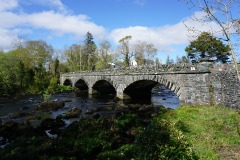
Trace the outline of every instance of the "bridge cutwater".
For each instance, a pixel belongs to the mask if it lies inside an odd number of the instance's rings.
[[[116,94],[116,97],[121,99],[128,98],[135,98],[150,97],[152,88],[158,84],[161,84],[167,87],[178,96],[181,104],[198,104],[202,105],[211,103],[224,105],[233,108],[240,109],[239,104],[240,91],[239,82],[233,64],[215,64],[211,62],[203,62],[196,64],[163,65],[150,67],[139,67],[117,68],[102,70],[78,72],[61,73],[60,78],[60,83],[63,85],[70,85],[80,90],[88,90],[89,95],[95,92],[108,93]]]

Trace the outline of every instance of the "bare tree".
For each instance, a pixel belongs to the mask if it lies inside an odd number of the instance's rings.
[[[144,41],[138,41],[133,45],[134,51],[134,53],[135,59],[138,65],[144,65],[145,61],[153,60],[155,57],[158,50],[155,47],[152,43],[148,43]]]
[[[219,38],[224,41],[226,41],[229,47],[230,47],[230,51],[237,74],[239,80],[240,80],[240,76],[239,69],[237,64],[236,55],[233,44],[233,42],[236,37],[234,36],[238,35],[239,37],[239,32],[237,35],[237,31],[239,31],[239,21],[240,17],[239,10],[240,1],[238,0],[179,0],[185,2],[191,6],[191,7],[196,8],[205,13],[205,17],[195,17],[193,20],[200,22],[203,25],[209,25],[209,23],[214,22],[216,26],[220,29],[218,34],[221,32],[222,35]],[[189,30],[196,33],[197,29],[193,27],[187,26]]]
[[[146,46],[146,42],[142,41],[137,41],[133,46],[135,55],[135,59],[137,63],[137,65],[143,65],[144,63],[145,56],[144,55]]]
[[[146,45],[146,54],[148,59],[154,58],[156,56],[158,49],[157,51],[157,47],[156,49],[155,46],[153,44],[149,43]]]
[[[112,58],[110,54],[111,45],[110,42],[109,42],[105,40],[104,41],[100,43],[100,48],[98,50],[98,68],[104,68],[104,69],[108,68],[109,64],[112,60]]]

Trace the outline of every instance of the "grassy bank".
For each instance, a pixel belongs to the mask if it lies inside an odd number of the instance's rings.
[[[112,160],[132,159],[139,160],[151,160],[184,159],[195,160],[200,159],[209,160],[222,159],[227,160],[240,158],[240,137],[238,127],[240,123],[240,114],[233,110],[218,106],[205,106],[191,107],[183,106],[174,110],[170,110],[162,108],[152,108],[145,111],[137,111],[132,107],[130,110],[119,113],[114,117],[91,119],[83,119],[73,123],[64,130],[60,131],[59,138],[55,139],[48,138],[43,133],[43,128],[38,128],[34,129],[25,124],[19,125],[12,123],[4,125],[0,125],[0,133],[5,137],[12,137],[13,141],[3,149],[0,148],[0,159],[55,159],[94,159],[103,160],[107,159]]]
[[[228,109],[224,107],[218,106],[203,106],[193,107],[183,106],[167,114],[170,121],[176,124],[177,128],[181,130],[187,139],[190,144],[191,142],[193,149],[200,159],[240,159],[240,115],[237,111]]]

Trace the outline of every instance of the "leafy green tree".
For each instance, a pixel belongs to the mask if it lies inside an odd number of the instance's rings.
[[[29,92],[33,93],[37,93],[44,90],[48,86],[50,79],[50,64],[52,60],[52,56],[54,51],[52,46],[47,44],[45,41],[39,40],[27,40],[23,42],[18,44],[15,49],[11,51],[14,55],[18,64],[18,68],[20,69],[20,72],[18,73],[22,88]]]
[[[221,41],[207,32],[203,32],[197,39],[191,42],[189,46],[185,48],[185,50],[187,53],[188,59],[189,57],[192,62],[197,62],[202,58],[216,58],[216,61],[219,62],[225,63],[229,62],[230,49],[228,45],[223,44],[222,41]]]
[[[15,56],[12,52],[8,52],[4,53],[5,52],[0,52],[0,82],[1,88],[0,95],[12,95],[18,93],[19,93],[21,84],[19,73],[21,73],[21,68],[19,68],[19,60],[18,62]]]

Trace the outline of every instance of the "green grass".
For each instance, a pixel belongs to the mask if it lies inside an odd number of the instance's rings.
[[[132,159],[139,160],[196,160],[200,159],[205,160],[236,160],[240,159],[240,123],[240,115],[236,110],[232,110],[221,106],[199,106],[197,107],[183,106],[174,110],[170,110],[163,108],[158,110],[156,115],[152,112],[124,112],[116,114],[115,117],[102,117],[98,119],[90,119],[84,118],[68,126],[65,130],[61,131],[58,139],[50,139],[41,134],[35,134],[42,130],[42,128],[34,130],[25,124],[19,126],[11,125],[0,125],[0,133],[9,134],[16,139],[3,149],[0,148],[0,159],[26,159],[27,156],[33,159],[94,159],[103,160],[107,159],[112,160]],[[21,153],[28,153],[23,155]]]
[[[171,122],[175,123],[178,129],[182,131],[187,139],[192,145],[194,150],[201,159],[236,159],[240,158],[240,135],[239,131],[240,125],[240,115],[237,111],[229,109],[224,107],[218,106],[201,106],[195,107],[183,106],[173,111],[168,114]]]

